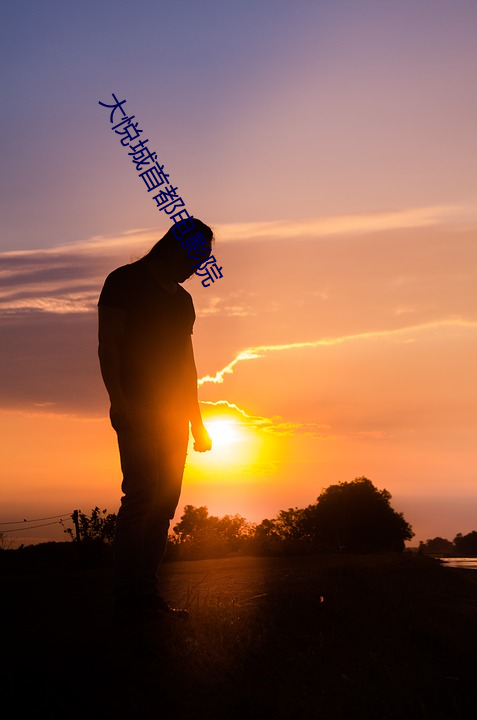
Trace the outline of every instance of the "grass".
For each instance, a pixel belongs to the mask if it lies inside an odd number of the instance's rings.
[[[477,698],[475,678],[475,648],[477,644],[477,572],[446,568],[430,558],[406,554],[399,556],[324,556],[281,558],[236,558],[165,564],[164,569],[164,594],[171,603],[188,607],[192,617],[187,621],[166,619],[117,631],[110,622],[110,570],[106,568],[38,568],[9,574],[3,595],[6,606],[4,617],[11,631],[11,645],[3,643],[4,679],[24,717],[44,717],[217,719],[350,720],[448,720],[473,717]]]

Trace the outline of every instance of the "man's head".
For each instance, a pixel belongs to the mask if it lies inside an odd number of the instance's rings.
[[[178,282],[183,282],[194,274],[198,266],[207,260],[211,253],[212,244],[214,240],[213,232],[211,228],[198,219],[193,218],[194,229],[188,230],[178,239],[173,232],[178,226],[172,226],[162,238],[154,245],[146,256],[147,259],[158,263],[170,278]]]

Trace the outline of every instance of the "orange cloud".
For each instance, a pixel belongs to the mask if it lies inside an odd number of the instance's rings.
[[[271,418],[257,415],[251,415],[236,405],[226,400],[213,401],[201,401],[202,405],[220,409],[222,415],[228,415],[239,420],[243,424],[254,429],[262,430],[271,434],[283,436],[287,435],[289,436],[298,434],[314,437],[327,435],[328,426],[316,423],[307,423],[283,421],[280,416],[275,416]],[[203,417],[207,418],[207,412],[206,410]]]
[[[393,329],[367,332],[332,338],[324,338],[317,340],[286,344],[257,346],[248,348],[238,353],[232,361],[213,376],[207,375],[198,379],[199,386],[208,383],[220,384],[224,382],[224,377],[228,374],[233,374],[235,366],[242,361],[258,359],[268,353],[324,346],[332,346],[352,341],[403,335],[407,333],[415,333],[433,328],[448,327],[472,327],[477,328],[477,321],[470,321],[459,318],[451,318],[425,324]]]
[[[448,205],[442,205],[375,213],[338,216],[331,216],[298,220],[284,220],[264,222],[230,224],[219,226],[218,233],[221,241],[243,241],[269,238],[274,240],[301,237],[309,237],[382,231],[396,229],[425,227],[440,224],[444,221],[454,218],[464,212],[462,207]]]

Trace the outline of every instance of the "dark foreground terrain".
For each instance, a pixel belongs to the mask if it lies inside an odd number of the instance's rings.
[[[10,706],[9,718],[114,718],[235,719],[408,720],[469,719],[477,716],[477,572],[445,568],[432,559],[406,554],[399,556],[325,556],[278,558],[237,558],[176,563],[164,566],[164,594],[171,603],[189,608],[192,617],[186,621],[165,619],[119,631],[112,626],[110,611],[110,569],[51,563],[3,571],[2,582],[2,712]]]

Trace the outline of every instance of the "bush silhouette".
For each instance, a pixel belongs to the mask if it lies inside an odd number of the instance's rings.
[[[210,557],[223,557],[244,550],[254,531],[254,525],[238,514],[232,516],[228,515],[221,518],[213,516],[209,516],[207,506],[197,508],[191,505],[186,505],[180,520],[173,528],[173,534],[170,538],[171,544],[169,551],[169,556],[183,559],[192,559]]]
[[[432,539],[428,539],[425,543],[421,541],[419,545],[419,552],[423,553],[434,554],[438,555],[451,554],[455,552],[455,548],[454,543],[444,538],[438,536]]]
[[[99,542],[108,544],[112,544],[114,539],[117,515],[113,513],[108,514],[106,509],[101,511],[97,505],[91,512],[90,517],[80,510],[78,512],[78,522],[81,542]],[[64,532],[74,539],[73,529],[65,527]],[[73,520],[75,512],[70,516]]]
[[[473,557],[477,556],[477,531],[473,531],[463,536],[460,532],[454,539],[454,543],[456,552],[460,555],[469,557]]]
[[[352,481],[329,486],[319,496],[316,504],[305,509],[302,521],[303,527],[314,540],[334,550],[344,550],[354,552],[385,551],[403,551],[404,541],[411,539],[414,535],[411,527],[405,520],[402,513],[397,513],[390,505],[391,494],[386,490],[378,490],[368,478],[360,477]]]

